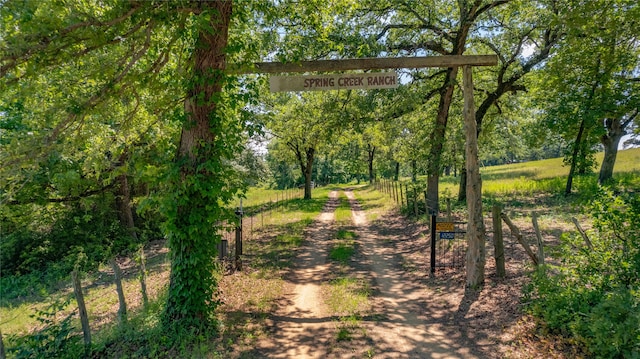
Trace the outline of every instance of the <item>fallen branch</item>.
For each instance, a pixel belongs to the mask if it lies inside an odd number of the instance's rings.
[[[533,262],[535,266],[538,266],[539,262],[537,255],[533,252],[529,245],[525,242],[522,235],[519,230],[508,217],[505,213],[501,213],[500,216],[507,225],[520,244],[522,245],[526,252]]]
[[[584,241],[589,249],[593,249],[593,246],[585,231],[584,231],[575,217],[572,217],[571,219],[579,232],[581,235]]]

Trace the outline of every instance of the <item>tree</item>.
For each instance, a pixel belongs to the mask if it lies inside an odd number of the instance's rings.
[[[571,166],[565,189],[566,196],[572,192],[573,179],[576,174],[585,173],[594,165],[593,154],[599,141],[605,146],[605,157],[599,177],[601,183],[611,179],[618,143],[627,126],[634,122],[635,114],[639,106],[637,72],[640,67],[638,40],[633,29],[640,13],[640,8],[636,2],[623,0],[611,0],[602,3],[567,1],[560,10],[566,30],[560,49],[545,68],[543,75],[545,89],[541,97],[545,98],[545,113],[548,125],[562,134],[569,146],[564,160]]]
[[[266,121],[266,129],[288,147],[294,155],[302,175],[305,180],[305,186],[304,199],[311,199],[312,193],[312,179],[314,162],[319,149],[333,134],[340,132],[339,124],[335,119],[340,113],[339,108],[341,101],[339,91],[332,95],[326,96],[311,91],[300,95],[282,95],[272,106],[272,112]]]
[[[246,17],[252,6],[233,11],[232,1],[127,2],[105,1],[100,3],[20,1],[4,1],[1,8],[0,91],[3,105],[22,106],[23,127],[10,141],[16,145],[3,160],[3,170],[14,172],[13,181],[3,193],[3,201],[12,201],[21,190],[21,183],[30,183],[31,179],[23,175],[25,169],[36,173],[45,162],[49,153],[59,151],[79,155],[83,147],[69,140],[89,127],[90,133],[97,132],[115,108],[126,116],[109,120],[127,124],[141,124],[141,114],[170,126],[178,122],[179,133],[174,133],[179,139],[168,174],[172,184],[163,207],[168,220],[166,226],[172,258],[170,283],[164,323],[201,328],[213,323],[215,281],[212,275],[216,236],[215,223],[233,215],[225,207],[242,186],[229,161],[240,150],[246,123],[240,110],[250,97],[251,86],[236,86],[234,79],[224,75],[227,58],[242,50],[245,59],[255,56],[257,50],[240,44],[240,36],[229,36],[228,28],[235,22],[239,28],[259,19]],[[104,173],[104,166],[98,168],[97,177]],[[110,155],[117,159],[123,152]]]

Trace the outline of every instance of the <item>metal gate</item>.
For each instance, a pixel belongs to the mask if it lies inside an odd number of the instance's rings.
[[[465,266],[467,249],[466,232],[465,227],[467,222],[438,221],[436,216],[432,214],[431,221],[431,272],[434,273],[436,268],[460,268]]]

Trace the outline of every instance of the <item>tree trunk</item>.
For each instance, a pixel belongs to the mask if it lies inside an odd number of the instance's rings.
[[[449,111],[453,96],[458,68],[447,68],[445,83],[440,91],[440,100],[435,125],[430,137],[431,141],[431,146],[429,155],[429,159],[427,185],[427,201],[431,211],[437,213],[439,206],[439,177],[441,160]]]
[[[135,224],[131,202],[131,187],[128,180],[127,174],[124,173],[116,177],[117,186],[116,184],[116,203],[119,219],[123,227],[125,227],[135,242],[138,238],[135,228]],[[120,166],[126,166],[128,155],[127,150],[120,156],[119,163]]]
[[[413,183],[417,182],[417,162],[416,160],[412,160],[411,163],[411,177]]]
[[[598,183],[600,184],[604,184],[612,179],[613,171],[615,164],[619,143],[625,132],[620,118],[612,118],[610,119],[605,119],[606,134],[601,137],[601,142],[604,147],[604,157],[599,174]]]
[[[585,121],[586,120],[582,119],[579,130],[574,145],[569,174],[567,180],[565,191],[565,196],[570,195],[572,191],[572,182],[576,171],[578,154],[579,154],[581,145],[582,137],[584,132],[585,126]]]
[[[482,207],[481,190],[482,184],[478,164],[478,150],[476,126],[475,112],[473,98],[472,66],[464,66],[463,72],[464,113],[466,140],[466,169],[468,178],[466,187],[467,197],[467,205],[469,214],[467,230],[468,249],[466,261],[467,279],[467,286],[474,288],[480,285],[484,282],[484,269],[486,260],[485,255],[485,231],[482,213]]]
[[[174,195],[176,199],[176,207],[169,215],[169,224],[172,233],[169,242],[171,253],[171,269],[167,303],[163,317],[163,323],[168,326],[177,326],[185,328],[204,329],[214,323],[216,282],[213,273],[217,243],[212,243],[211,226],[207,224],[225,211],[218,204],[219,195],[224,192],[224,160],[221,148],[231,143],[215,143],[223,121],[216,112],[224,77],[226,62],[225,53],[228,40],[228,31],[232,10],[232,1],[192,1],[193,12],[202,20],[188,65],[191,75],[184,104],[187,117],[183,125],[178,152],[177,162],[180,176]]]
[[[309,148],[305,151],[306,157],[306,163],[303,169],[303,174],[305,178],[305,188],[304,199],[312,199],[312,188],[311,184],[312,180],[313,166],[315,150],[314,148]]]
[[[399,177],[400,165],[400,163],[396,161],[395,166],[394,177],[394,181],[398,181]]]
[[[375,155],[376,147],[371,145],[372,144],[367,144],[368,163],[369,179],[369,183],[372,184],[375,178],[373,167],[374,155]]]
[[[465,202],[467,198],[466,195],[467,177],[467,173],[465,168],[462,168],[460,174],[460,180],[458,198],[458,202]]]

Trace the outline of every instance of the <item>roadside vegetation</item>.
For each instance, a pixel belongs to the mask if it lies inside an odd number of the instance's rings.
[[[534,272],[524,297],[527,310],[540,320],[540,329],[550,334],[574,338],[574,343],[593,355],[604,357],[630,357],[639,350],[638,309],[640,305],[638,276],[640,205],[638,198],[640,170],[639,149],[621,151],[620,160],[625,166],[615,174],[616,185],[607,189],[598,187],[592,176],[578,177],[576,195],[569,197],[549,195],[548,183],[561,182],[561,177],[552,177],[563,170],[560,160],[548,160],[483,168],[485,204],[503,201],[518,209],[541,208],[546,222],[569,221],[568,216],[577,215],[587,229],[588,244],[576,231],[568,230],[547,250],[553,261]],[[125,270],[124,287],[130,309],[127,322],[119,325],[116,319],[117,297],[111,283],[112,272],[104,263],[85,273],[86,299],[94,333],[93,353],[98,356],[185,356],[222,357],[243,349],[248,350],[255,341],[266,336],[264,322],[284,290],[283,271],[290,267],[297,249],[303,242],[304,230],[320,212],[333,188],[316,188],[312,201],[270,190],[252,189],[247,196],[253,195],[262,199],[247,202],[258,208],[277,196],[285,199],[276,206],[262,208],[267,212],[262,221],[255,220],[254,238],[245,242],[244,271],[230,272],[220,265],[216,275],[220,285],[219,334],[213,337],[184,333],[167,333],[160,325],[169,267],[168,253],[160,241],[147,249],[148,288],[151,300],[145,308],[142,303],[134,258],[121,258]],[[0,314],[3,335],[10,357],[23,358],[38,356],[74,357],[83,351],[66,268],[53,266],[48,271],[9,276],[3,274]],[[369,284],[351,270],[358,249],[357,234],[353,231],[349,204],[342,190],[335,213],[337,226],[329,256],[335,269],[333,278],[325,287],[325,300],[336,319],[336,340],[356,340],[364,335],[358,321],[368,312],[370,291]],[[373,186],[359,186],[357,193],[368,220],[374,220],[397,205],[387,195],[375,190]],[[582,194],[581,185],[589,186],[594,193]],[[463,212],[464,208],[455,206],[455,212]]]

